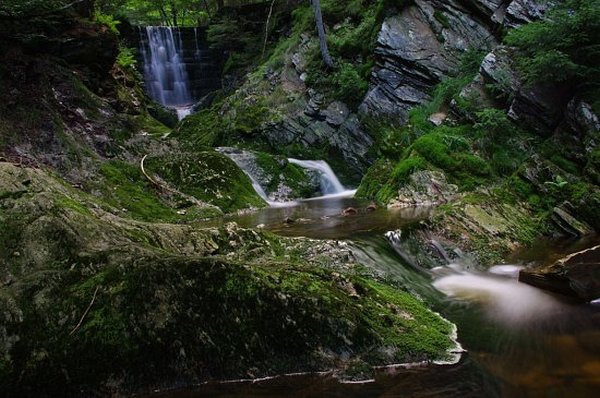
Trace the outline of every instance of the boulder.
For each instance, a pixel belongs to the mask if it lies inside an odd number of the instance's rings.
[[[582,301],[589,301],[600,298],[600,245],[572,254],[560,260],[548,267],[544,267],[532,269],[522,270],[519,276],[520,281],[540,288],[572,297]]]

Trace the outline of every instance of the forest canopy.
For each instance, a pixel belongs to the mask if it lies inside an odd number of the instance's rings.
[[[0,19],[15,19],[42,17],[54,13],[75,9],[84,15],[90,15],[94,13],[113,15],[130,21],[134,24],[150,25],[155,24],[170,26],[195,26],[201,24],[224,8],[233,7],[265,2],[260,0],[3,0],[0,4]]]

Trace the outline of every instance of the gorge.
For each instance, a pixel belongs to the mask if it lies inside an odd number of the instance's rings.
[[[198,397],[374,397],[393,396],[490,397],[595,396],[600,384],[600,237],[600,166],[599,71],[600,1],[571,0],[430,0],[213,1],[175,0],[171,2],[127,1],[8,0],[0,6],[0,397],[91,396]],[[323,39],[334,65],[323,59]]]

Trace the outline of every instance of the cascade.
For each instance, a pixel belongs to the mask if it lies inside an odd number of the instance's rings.
[[[180,119],[190,113],[185,111],[192,103],[189,80],[185,64],[183,60],[183,44],[180,30],[176,28],[159,26],[148,26],[140,30],[140,49],[143,59],[144,73],[148,94],[155,100],[164,106],[176,109]]]
[[[321,179],[320,183],[321,187],[321,193],[324,195],[340,194],[345,192],[346,190],[341,183],[331,168],[326,162],[321,160],[317,161],[313,160],[300,160],[291,158],[288,159],[290,163],[295,164],[303,168],[317,171],[321,175]]]

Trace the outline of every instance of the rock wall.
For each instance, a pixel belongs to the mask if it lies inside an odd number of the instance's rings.
[[[461,56],[470,50],[492,50],[499,44],[498,37],[502,28],[513,28],[541,17],[553,2],[543,1],[469,0],[434,1],[415,0],[414,5],[408,7],[400,14],[386,19],[379,34],[375,51],[377,64],[373,72],[369,91],[360,107],[360,112],[378,117],[386,116],[406,123],[410,109],[429,101],[431,89],[443,79],[456,73],[460,65]]]

